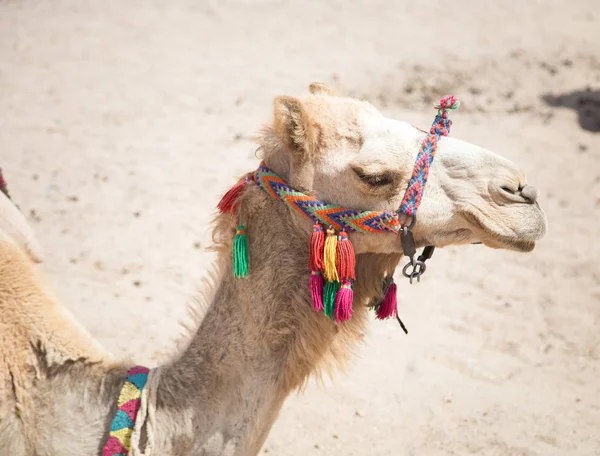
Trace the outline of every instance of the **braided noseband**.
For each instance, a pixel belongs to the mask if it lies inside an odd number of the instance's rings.
[[[427,246],[420,257],[415,260],[416,246],[411,230],[416,222],[416,212],[421,202],[423,194],[429,173],[429,168],[435,156],[438,141],[441,136],[448,136],[452,123],[448,116],[448,110],[457,110],[461,103],[453,95],[441,99],[435,107],[438,111],[429,133],[423,141],[417,156],[410,181],[398,211],[406,216],[405,223],[401,232],[401,240],[404,254],[408,257],[409,261],[402,270],[403,275],[409,279],[411,284],[415,278],[419,281],[426,268],[425,262],[432,256],[435,248],[434,246]],[[407,220],[411,220],[409,225]]]

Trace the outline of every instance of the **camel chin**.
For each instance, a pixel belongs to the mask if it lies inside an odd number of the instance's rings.
[[[486,211],[478,210],[471,210],[462,214],[465,219],[469,224],[475,238],[485,246],[496,249],[502,249],[523,252],[531,252],[536,247],[536,242],[544,237],[547,229],[547,220],[545,215],[538,203],[523,202],[522,204],[513,204]]]

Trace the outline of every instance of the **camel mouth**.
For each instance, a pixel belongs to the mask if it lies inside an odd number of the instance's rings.
[[[491,248],[516,251],[525,253],[533,251],[536,246],[536,242],[545,235],[547,223],[546,218],[542,210],[536,205],[536,210],[533,215],[526,219],[526,223],[516,224],[513,226],[499,226],[486,219],[474,214],[473,212],[467,212],[463,214],[466,220],[471,224],[472,230],[477,237],[479,242],[484,245]]]

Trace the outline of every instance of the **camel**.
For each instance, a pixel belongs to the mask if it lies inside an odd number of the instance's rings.
[[[182,351],[156,370],[157,374],[147,384],[149,424],[136,431],[141,450],[163,455],[228,455],[249,456],[258,454],[288,394],[304,385],[310,376],[333,372],[349,359],[368,322],[368,303],[381,298],[381,277],[394,269],[404,252],[396,234],[351,233],[356,256],[356,278],[353,316],[342,325],[313,310],[308,287],[308,257],[312,223],[254,185],[248,185],[239,198],[247,231],[250,269],[247,279],[234,279],[231,251],[239,216],[221,213],[215,218],[213,236],[217,258],[203,319],[197,323]],[[0,454],[23,455],[99,455],[106,439],[126,373],[133,363],[116,360],[99,346],[52,295],[38,268],[25,251],[5,236],[0,242]],[[265,164],[293,187],[321,200],[360,210],[386,210],[398,208],[425,133],[409,124],[385,117],[368,102],[338,95],[322,83],[312,83],[305,97],[280,96],[274,99],[274,117],[256,137]],[[533,187],[528,186],[524,174],[511,162],[483,148],[445,136],[439,142],[413,234],[417,246],[443,246],[481,242],[488,247],[529,252],[544,235],[547,223]]]

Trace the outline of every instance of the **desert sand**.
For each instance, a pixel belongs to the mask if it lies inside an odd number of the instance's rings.
[[[2,0],[0,4],[0,163],[15,200],[30,220],[45,250],[45,268],[59,295],[85,327],[112,353],[154,366],[173,348],[187,309],[211,264],[209,224],[220,196],[243,173],[257,167],[251,136],[269,116],[274,95],[303,95],[312,80],[327,82],[342,93],[365,98],[387,115],[427,129],[435,113],[430,104],[444,94],[455,93],[464,103],[454,118],[452,135],[500,153],[518,163],[541,193],[540,200],[549,218],[549,233],[530,255],[472,246],[437,250],[421,283],[413,286],[399,279],[400,313],[410,332],[406,336],[395,322],[372,321],[365,342],[348,370],[322,385],[313,383],[287,402],[262,451],[273,455],[600,455],[600,245],[597,240],[600,216],[600,17],[597,0],[554,0],[487,2],[472,0],[413,2],[356,1],[290,2],[276,1],[106,0],[101,2]]]

